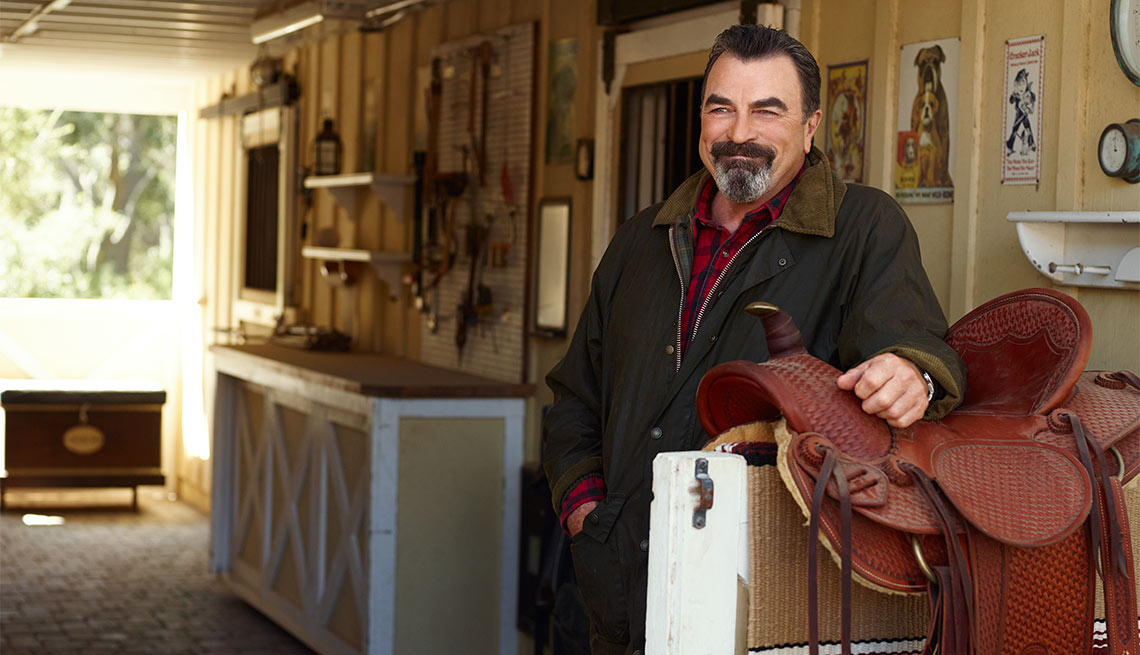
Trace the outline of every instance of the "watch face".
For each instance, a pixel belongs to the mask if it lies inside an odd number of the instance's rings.
[[[1100,143],[1099,160],[1104,171],[1111,174],[1119,173],[1123,167],[1127,156],[1127,146],[1125,136],[1122,130],[1113,125],[1103,133]]]
[[[1140,0],[1113,0],[1112,5],[1111,25],[1113,45],[1120,67],[1133,83],[1140,86]]]

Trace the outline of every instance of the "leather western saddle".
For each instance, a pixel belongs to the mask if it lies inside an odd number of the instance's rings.
[[[1128,513],[1121,488],[1140,471],[1140,380],[1133,372],[1084,372],[1092,344],[1089,315],[1074,299],[1052,290],[1032,289],[1001,296],[977,308],[951,327],[945,338],[967,364],[968,389],[961,407],[939,421],[921,421],[904,430],[862,412],[858,397],[835,386],[839,371],[807,353],[789,315],[771,306],[748,309],[764,321],[771,359],[762,363],[735,361],[712,368],[701,381],[697,402],[702,425],[711,436],[750,422],[784,420],[787,430],[777,430],[777,465],[792,496],[809,517],[809,639],[811,653],[818,653],[815,547],[821,540],[839,561],[842,572],[842,650],[850,654],[851,578],[888,593],[929,593],[930,621],[924,653],[950,655],[1068,655],[1092,653],[1096,577],[1102,578],[1110,654],[1139,654],[1135,582]]]

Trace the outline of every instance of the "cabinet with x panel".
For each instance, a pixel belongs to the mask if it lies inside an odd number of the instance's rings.
[[[273,345],[215,347],[213,351],[217,374],[214,419],[211,567],[238,595],[322,654],[433,652],[518,653],[515,624],[520,484],[524,398],[531,388],[443,370],[393,356],[305,351]]]

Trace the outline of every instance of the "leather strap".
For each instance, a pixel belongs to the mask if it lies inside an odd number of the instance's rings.
[[[820,518],[829,480],[835,478],[840,506],[841,560],[841,655],[852,655],[851,616],[852,612],[851,515],[850,493],[846,476],[838,464],[837,450],[820,445],[816,447],[826,452],[813,493],[812,508],[809,521],[808,580],[809,620],[809,655],[819,655],[819,632],[817,555],[820,536]]]
[[[948,561],[946,567],[936,567],[935,571],[938,578],[941,609],[940,649],[936,651],[942,655],[969,655],[970,641],[970,627],[974,625],[973,582],[952,515],[931,480],[922,469],[907,462],[901,462],[899,467],[915,481],[938,519],[939,529],[945,540]]]
[[[1124,568],[1110,567],[1102,579],[1106,613],[1106,624],[1109,648],[1109,655],[1137,655],[1140,651],[1140,636],[1138,632],[1136,594],[1134,581],[1135,572],[1128,512],[1113,516],[1110,506],[1124,507],[1123,489],[1118,476],[1110,476],[1105,497],[1097,500],[1097,513],[1102,514],[1101,526],[1106,530],[1118,529],[1122,533]],[[1102,548],[1101,558],[1110,561],[1115,559],[1111,552],[1112,537],[1107,535],[1101,540]]]

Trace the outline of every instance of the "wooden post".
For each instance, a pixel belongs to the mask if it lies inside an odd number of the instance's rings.
[[[748,579],[747,508],[747,481],[745,460],[738,455],[709,452],[679,452],[658,454],[653,463],[653,500],[651,504],[646,655],[676,655],[699,652],[716,653],[746,653],[746,612]],[[712,505],[704,512],[703,527],[695,527],[694,513],[698,506],[702,487],[697,477],[698,464],[702,461],[712,485]]]

